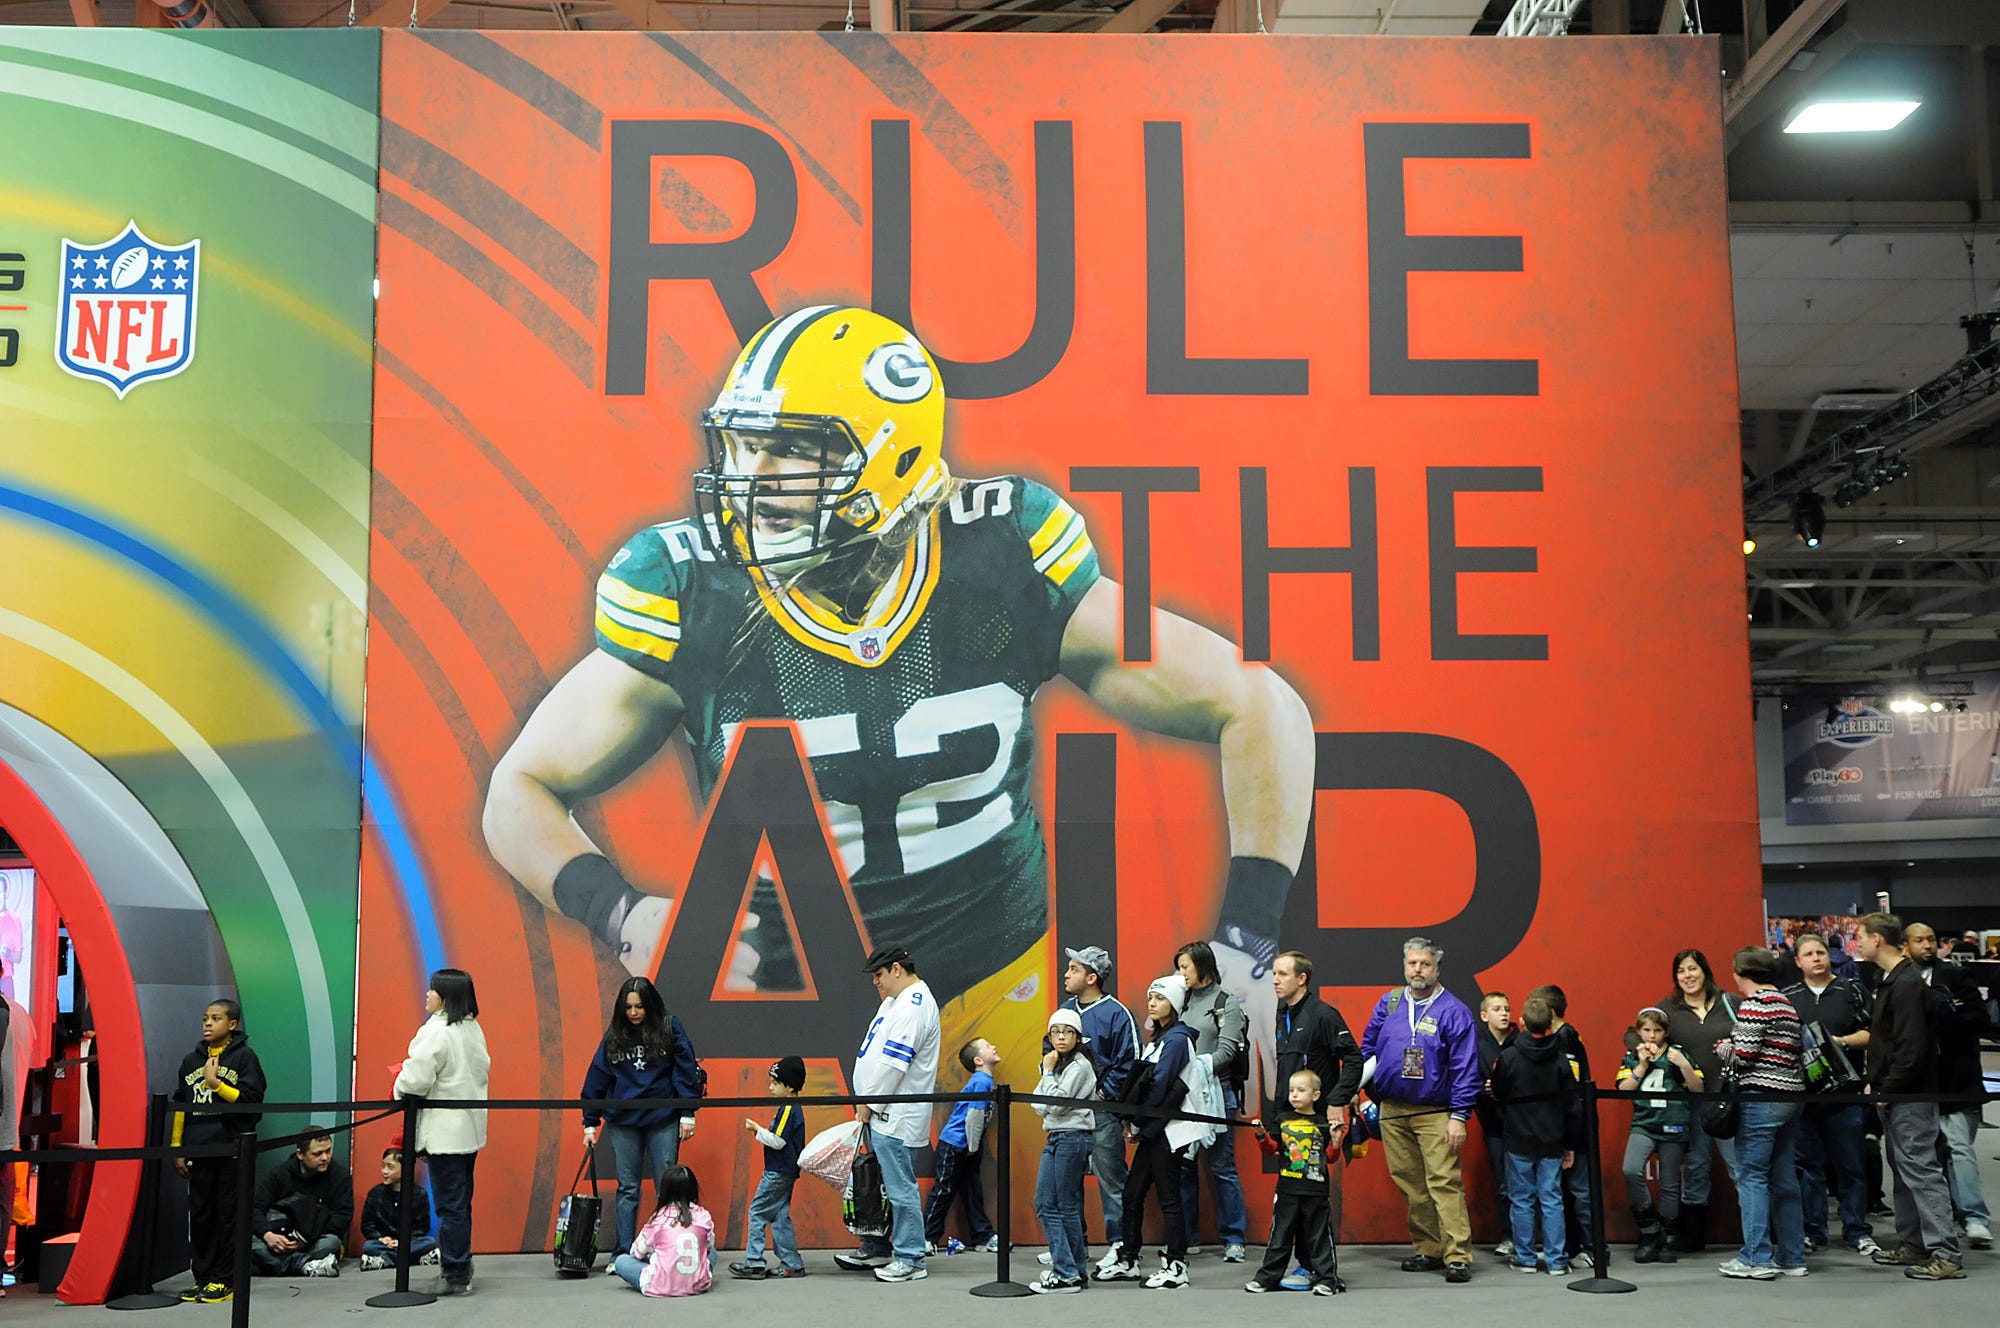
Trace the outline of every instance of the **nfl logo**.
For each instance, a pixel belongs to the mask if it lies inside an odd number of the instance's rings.
[[[852,648],[858,659],[864,663],[871,663],[881,656],[883,648],[882,634],[878,631],[872,630],[856,633],[852,641]]]
[[[71,375],[105,382],[121,400],[139,382],[177,375],[187,367],[194,351],[200,240],[177,246],[158,244],[140,231],[134,220],[115,238],[96,246],[63,239],[61,253],[61,296],[55,353],[60,367]]]

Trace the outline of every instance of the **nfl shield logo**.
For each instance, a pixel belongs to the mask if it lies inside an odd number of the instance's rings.
[[[871,663],[881,656],[883,648],[883,637],[881,631],[874,629],[868,629],[854,634],[852,641],[852,648],[857,658],[864,663]]]
[[[199,239],[177,246],[158,244],[140,231],[134,220],[115,238],[96,246],[63,239],[61,253],[61,295],[56,355],[61,368],[74,376],[106,382],[120,399],[140,382],[177,375],[188,366],[194,350],[199,269]]]

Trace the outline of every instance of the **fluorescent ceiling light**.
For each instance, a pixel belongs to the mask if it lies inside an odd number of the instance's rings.
[[[1803,589],[1814,588],[1819,585],[1818,580],[1813,579],[1784,580],[1777,584],[1781,587],[1787,589]]]
[[[1947,612],[1940,611],[1924,613],[1917,615],[1917,622],[1944,623],[1965,621],[1975,616],[1969,612]]]
[[[1799,109],[1785,125],[1783,131],[1789,134],[1808,133],[1877,132],[1893,128],[1910,115],[1921,103],[1914,100],[1878,101],[1827,101],[1810,103]]]
[[[1867,653],[1877,648],[1874,644],[1854,642],[1838,642],[1821,646],[1822,650],[1828,653]]]
[[[1871,535],[1872,540],[1879,543],[1895,543],[1899,544],[1928,538],[1928,532],[1916,530],[1878,532]]]

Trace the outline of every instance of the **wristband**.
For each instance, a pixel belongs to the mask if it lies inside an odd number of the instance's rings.
[[[1272,859],[1237,855],[1231,858],[1218,920],[1217,938],[1267,963],[1277,955],[1275,938],[1280,930],[1285,903],[1294,879],[1292,871]]]
[[[615,866],[602,854],[586,853],[571,860],[559,872],[552,886],[552,894],[560,911],[566,916],[578,921],[596,936],[614,944],[619,939],[612,929],[614,915],[621,921],[628,905],[642,898],[641,893],[632,888]]]

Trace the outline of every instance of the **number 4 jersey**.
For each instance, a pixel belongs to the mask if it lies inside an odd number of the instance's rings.
[[[1057,672],[1062,635],[1077,604],[1101,572],[1082,517],[1053,491],[1022,477],[969,482],[917,529],[897,570],[856,620],[781,580],[714,557],[693,520],[650,527],[626,542],[598,583],[595,622],[598,648],[677,690],[703,796],[711,797],[741,723],[762,720],[796,721],[838,857],[871,935],[907,945],[948,996],[969,987],[1038,941],[1046,929],[1047,854],[1029,792],[1033,742],[1028,707],[1037,689]]]

